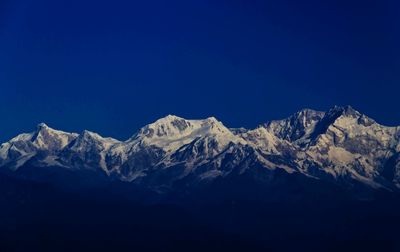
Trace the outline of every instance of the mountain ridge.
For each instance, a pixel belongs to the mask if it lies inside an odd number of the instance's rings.
[[[189,120],[173,115],[169,115],[141,128],[132,137],[125,141],[104,137],[86,130],[79,134],[65,132],[53,129],[43,123],[39,124],[34,132],[21,134],[0,145],[0,170],[9,170],[16,171],[27,164],[34,167],[56,167],[64,169],[100,171],[111,177],[143,186],[157,191],[161,188],[173,191],[176,183],[194,184],[198,185],[211,183],[217,179],[229,178],[234,174],[241,174],[259,172],[270,175],[279,170],[290,176],[293,172],[314,179],[332,182],[351,190],[355,184],[361,184],[365,187],[390,191],[398,191],[400,187],[400,127],[389,127],[381,125],[372,119],[349,106],[335,107],[325,112],[305,108],[285,119],[269,121],[253,129],[229,129],[214,117],[198,120]]]

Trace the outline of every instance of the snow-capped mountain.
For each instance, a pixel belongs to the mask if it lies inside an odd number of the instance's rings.
[[[66,169],[75,171],[90,170],[103,173],[111,178],[129,182],[159,191],[170,190],[180,183],[187,186],[211,183],[217,179],[228,179],[233,176],[239,177],[244,174],[250,175],[257,182],[270,183],[274,173],[278,171],[289,176],[296,174],[308,179],[331,182],[346,188],[352,188],[356,184],[371,188],[380,188],[390,191],[397,191],[400,187],[400,127],[388,127],[380,125],[372,119],[348,106],[346,107],[335,107],[326,112],[307,109],[298,112],[286,119],[267,122],[252,130],[242,129],[229,129],[214,117],[201,120],[187,120],[170,114],[142,128],[127,141],[105,138],[93,132],[85,131],[80,134],[64,132],[52,129],[44,124],[39,124],[35,132],[21,134],[0,146],[0,166],[3,171],[13,170],[16,175],[21,167],[60,169]]]
[[[297,141],[301,139],[307,139],[314,130],[316,125],[323,117],[325,113],[309,109],[305,109],[298,112],[286,119],[282,120],[277,120],[266,123],[264,126],[267,130],[269,132],[278,137],[292,142]]]
[[[44,161],[44,165],[52,164],[57,157],[58,154],[64,149],[74,140],[78,137],[78,134],[65,132],[52,129],[42,122],[37,127],[36,131],[31,133],[25,133],[17,136],[8,142],[4,143],[0,146],[0,166],[6,166],[11,169],[15,170],[24,165],[28,161],[36,157],[41,157],[42,161]]]

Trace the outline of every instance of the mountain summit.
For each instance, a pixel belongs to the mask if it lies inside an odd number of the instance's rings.
[[[84,171],[93,171],[104,174],[108,177],[128,182],[158,191],[167,191],[174,190],[178,184],[186,187],[199,186],[223,180],[246,178],[258,183],[274,183],[275,174],[282,174],[288,178],[297,175],[308,181],[316,180],[334,184],[350,190],[358,187],[391,191],[398,191],[400,187],[400,127],[388,127],[381,125],[349,106],[343,107],[336,106],[326,112],[304,109],[285,119],[267,122],[252,130],[243,129],[237,130],[227,128],[214,117],[200,120],[189,120],[173,115],[169,115],[143,127],[127,141],[105,138],[93,132],[85,131],[79,134],[55,130],[42,123],[38,125],[36,131],[19,135],[0,146],[0,169],[5,172],[12,170],[16,176],[22,168],[31,170],[31,174],[44,168],[56,172],[63,169],[72,170],[77,173]]]

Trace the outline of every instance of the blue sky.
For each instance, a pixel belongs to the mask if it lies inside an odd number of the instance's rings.
[[[77,132],[87,129],[125,140],[140,127],[168,114],[174,114],[187,118],[200,118],[215,116],[230,127],[253,127],[266,121],[285,117],[304,107],[325,110],[335,105],[349,104],[386,125],[400,125],[399,95],[400,91],[400,5],[394,1],[287,1],[172,1],[16,0],[2,0],[0,6],[0,140],[4,141],[20,132],[33,130],[38,122],[45,122],[55,128]]]

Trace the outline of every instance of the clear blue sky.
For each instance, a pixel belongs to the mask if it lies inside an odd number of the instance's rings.
[[[76,132],[87,129],[125,140],[140,127],[170,113],[189,118],[217,117],[230,127],[253,127],[271,119],[283,118],[304,107],[325,110],[332,106],[349,104],[384,124],[400,126],[400,6],[397,0],[365,1],[308,1],[281,0],[267,1],[181,1],[23,0],[1,0],[0,5],[0,140],[3,141],[23,131],[32,131],[37,123],[44,122],[53,127]]]

